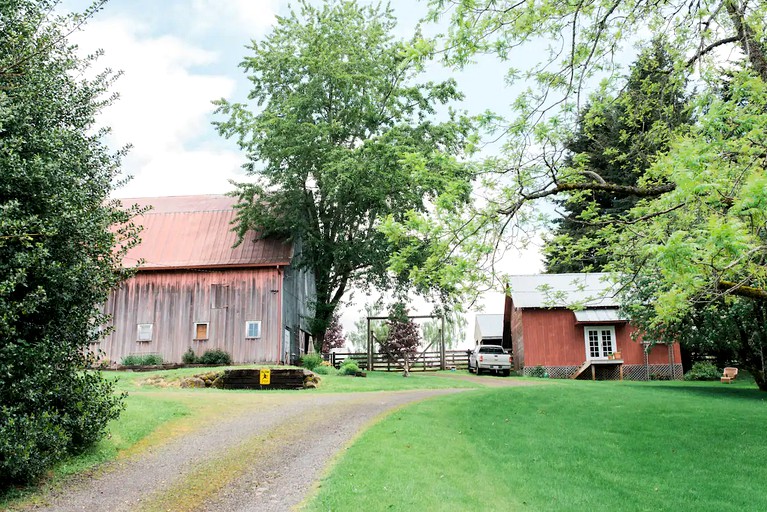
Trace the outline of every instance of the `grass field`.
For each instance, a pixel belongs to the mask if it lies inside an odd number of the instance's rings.
[[[766,511],[767,443],[764,432],[767,421],[767,395],[746,384],[694,383],[677,382],[653,383],[549,381],[549,385],[474,391],[433,399],[396,412],[360,436],[331,470],[306,508],[311,511],[378,510],[403,510],[660,511]]]

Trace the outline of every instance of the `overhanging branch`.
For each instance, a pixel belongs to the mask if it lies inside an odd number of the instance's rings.
[[[523,194],[521,199],[509,207],[501,209],[498,212],[503,215],[513,215],[518,212],[522,205],[526,202],[551,196],[564,192],[579,191],[583,190],[611,192],[621,195],[643,197],[655,197],[671,191],[675,189],[676,185],[672,183],[647,188],[641,187],[615,184],[602,181],[604,182],[588,182],[558,183],[555,187],[527,194]]]
[[[721,291],[729,293],[733,295],[744,297],[757,300],[767,301],[767,290],[749,286],[743,285],[739,283],[727,281],[719,281],[717,284],[717,288]]]

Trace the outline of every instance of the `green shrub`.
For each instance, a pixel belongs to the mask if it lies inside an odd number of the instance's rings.
[[[122,366],[136,366],[140,364],[141,356],[139,355],[127,355],[122,358],[121,363]]]
[[[313,372],[322,375],[327,375],[331,374],[331,371],[335,372],[335,369],[330,366],[324,365],[318,365],[312,369]]]
[[[684,379],[688,381],[706,381],[719,380],[722,374],[713,363],[706,361],[700,361],[693,364],[692,368],[684,375]]]
[[[163,359],[161,355],[157,354],[148,354],[144,355],[140,364],[146,366],[163,365]]]
[[[338,371],[338,375],[356,375],[356,373],[361,371],[359,367],[355,361],[351,360],[346,360],[340,367]]]
[[[198,359],[192,348],[190,347],[182,356],[182,362],[185,364],[194,364],[196,363]]]
[[[68,439],[65,431],[58,423],[58,419],[53,417],[47,412],[37,415],[3,406],[0,410],[0,474],[10,482],[17,481],[27,481],[41,474],[60,458],[57,454],[65,452]]]
[[[307,354],[301,357],[301,365],[309,370],[313,370],[320,365],[323,361],[322,355],[315,353],[310,353],[312,354]]]
[[[545,369],[541,366],[536,366],[531,369],[527,374],[529,377],[544,378],[548,377],[548,375]]]
[[[131,354],[122,358],[121,363],[124,366],[154,366],[163,364],[163,359],[161,355],[157,354]]]
[[[231,357],[228,353],[222,350],[218,349],[211,350],[206,350],[202,356],[196,361],[201,364],[216,365],[228,365],[232,363]]]

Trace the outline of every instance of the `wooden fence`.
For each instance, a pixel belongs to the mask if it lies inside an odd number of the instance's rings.
[[[443,363],[440,351],[426,351],[418,353],[411,361],[410,371],[435,371],[443,369],[448,370],[455,368],[457,370],[468,368],[468,354],[466,350],[444,350],[444,363]],[[355,361],[362,370],[385,371],[399,372],[404,370],[404,361],[401,359],[392,361],[386,354],[373,353],[371,358],[367,352],[351,352],[347,353],[338,353],[324,354],[325,358],[337,369],[343,361],[349,359]],[[367,364],[372,360],[372,365]]]

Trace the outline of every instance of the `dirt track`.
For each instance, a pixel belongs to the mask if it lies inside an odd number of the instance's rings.
[[[34,510],[55,511],[130,511],[153,510],[285,511],[301,502],[332,456],[342,449],[354,435],[381,414],[408,403],[461,390],[417,390],[412,391],[335,394],[270,395],[260,396],[256,408],[189,434],[145,453],[135,459],[109,464],[96,476],[67,487],[50,496],[48,505]],[[185,495],[193,480],[205,477],[207,472],[219,478],[218,467],[227,465],[227,460],[237,459],[238,453],[247,459],[245,466],[231,472],[214,492],[205,494],[203,498]]]
[[[465,391],[460,389],[334,394],[255,394],[253,404],[233,417],[226,418],[143,453],[138,457],[108,464],[95,476],[84,479],[49,496],[48,505],[34,509],[48,511],[150,511],[154,510],[285,511],[302,502],[329,462],[360,431],[381,415],[400,406],[431,397]],[[512,379],[455,375],[448,378],[477,381],[489,386],[523,385],[528,383]]]

